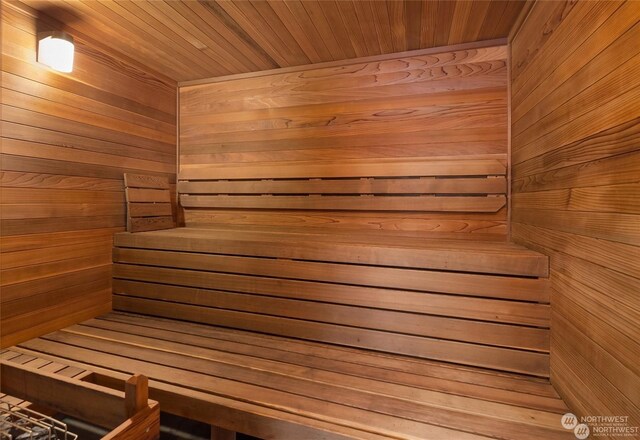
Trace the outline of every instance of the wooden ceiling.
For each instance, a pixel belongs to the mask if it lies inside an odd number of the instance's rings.
[[[168,1],[22,0],[28,5],[64,23],[69,30],[106,44],[115,50],[177,81],[182,81],[307,64],[506,37],[524,4],[520,1],[379,0],[316,0]]]

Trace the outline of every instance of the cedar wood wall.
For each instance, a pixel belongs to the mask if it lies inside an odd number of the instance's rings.
[[[536,2],[512,44],[512,239],[551,256],[552,313],[551,366],[552,381],[569,405],[580,415],[629,415],[629,426],[640,426],[640,222],[640,43],[640,2]]]
[[[76,59],[72,74],[60,74],[36,63],[36,30],[47,30],[49,25],[64,29],[44,15],[36,20],[37,13],[22,4],[2,3],[2,82],[1,245],[1,313],[2,347],[13,344],[111,310],[111,273],[112,235],[126,225],[122,174],[128,171],[168,175],[175,180],[176,84],[117,58],[74,33],[76,40]]]
[[[552,338],[552,379],[570,405],[581,414],[629,414],[639,423],[638,342],[639,280],[638,220],[640,160],[637,129],[640,125],[638,59],[638,3],[537,2],[512,44],[513,239],[552,256],[553,311]],[[78,41],[76,69],[72,75],[55,74],[35,63],[35,19],[3,5],[3,121],[2,204],[2,245],[2,311],[3,345],[8,345],[109,309],[111,233],[122,229],[124,219],[121,174],[125,170],[173,174],[174,91],[171,83],[113,58],[89,43]],[[273,150],[228,151],[219,146],[183,145],[182,157],[204,153],[229,162],[272,160]],[[299,160],[318,150],[302,148],[285,153],[290,160]],[[370,150],[353,145],[338,157]],[[371,151],[383,152],[385,145]]]
[[[257,75],[238,75],[203,84],[185,85],[180,88],[180,179],[190,180],[196,173],[214,180],[221,163],[231,167],[245,167],[246,175],[269,179],[283,176],[267,169],[293,169],[297,175],[313,177],[313,167],[322,167],[328,175],[342,175],[350,169],[373,164],[384,167],[387,161],[415,162],[447,159],[460,160],[495,160],[505,164],[507,157],[507,46],[460,50],[449,47],[420,53],[386,56],[384,60],[341,62],[336,67],[316,66],[278,70]],[[346,201],[338,208],[321,211],[297,209],[223,209],[217,208],[185,209],[186,224],[243,225],[247,228],[281,227],[311,230],[324,229],[331,232],[391,234],[435,238],[506,239],[506,207],[489,213],[355,211]],[[266,204],[255,200],[249,208],[264,208]],[[408,167],[405,176],[412,176]]]

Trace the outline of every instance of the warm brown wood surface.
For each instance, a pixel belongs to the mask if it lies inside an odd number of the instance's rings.
[[[379,235],[504,240],[506,232],[506,149],[507,145],[506,46],[478,45],[467,48],[442,48],[429,54],[407,53],[381,60],[354,60],[340,67],[307,67],[298,71],[278,70],[256,76],[217,78],[215,82],[180,87],[180,168],[178,186],[187,226],[241,224],[248,228],[270,226],[304,228],[334,232],[367,233],[377,231]]]
[[[125,194],[127,209],[127,231],[134,232],[174,228],[176,224],[170,189],[169,178],[164,176],[124,173]]]
[[[36,62],[36,32],[50,29],[63,30],[64,26],[18,2],[2,1],[2,151],[0,177],[1,278],[2,290],[0,321],[1,345],[6,346],[110,310],[111,246],[113,233],[124,230],[126,220],[123,173],[134,172],[175,177],[175,83],[103,50],[102,44],[81,34],[74,34],[76,45],[74,72],[67,74],[57,73]]]
[[[153,1],[113,2],[42,0],[25,0],[31,6],[46,11],[71,27],[72,31],[91,35],[144,66],[148,66],[178,81],[206,78],[243,72],[252,72],[290,66],[296,66],[506,37],[523,5],[521,1],[464,1],[434,0],[427,2],[410,0],[396,1],[245,1],[238,2],[218,1]]]
[[[90,383],[86,383],[41,369],[28,366],[17,365],[9,360],[2,360],[0,363],[3,392],[39,405],[58,410],[64,410],[67,415],[86,421],[90,421],[101,427],[111,429],[127,419],[124,403],[124,395],[116,391],[103,388]]]
[[[119,385],[135,370],[148,376],[151,398],[158,400],[164,411],[212,424],[226,430],[240,432],[266,439],[298,438],[311,439],[370,439],[399,438],[417,440],[427,438],[482,439],[486,438],[523,439],[570,439],[574,434],[560,427],[559,418],[567,409],[546,379],[460,366],[293,339],[138,315],[111,313],[24,343],[11,351],[91,370],[95,384]]]
[[[640,135],[640,45],[640,2],[540,2],[535,3],[512,45],[512,155],[513,171],[512,237],[516,241],[550,256],[551,309],[551,380],[561,395],[578,415],[606,415],[629,416],[627,426],[640,426],[640,216]]]
[[[116,234],[114,255],[114,309],[331,343],[541,376],[548,375],[548,343],[549,309],[545,278],[547,261],[544,256],[513,244],[462,240],[425,240],[418,242],[408,237],[363,236],[294,232],[287,230],[255,230],[210,228],[182,228],[149,232]]]
[[[160,415],[158,402],[148,400],[147,378],[136,374],[125,381],[126,387],[115,387],[96,384],[95,375],[92,371],[64,362],[53,361],[49,358],[27,353],[20,349],[13,347],[0,352],[1,375],[0,396],[3,401],[47,413],[62,413],[94,425],[111,430],[103,439],[108,440],[155,440],[159,439]]]

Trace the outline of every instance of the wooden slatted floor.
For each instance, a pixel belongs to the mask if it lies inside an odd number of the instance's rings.
[[[561,428],[560,415],[569,411],[549,383],[543,379],[311,342],[152,317],[120,313],[111,313],[24,343],[4,353],[17,353],[25,359],[36,358],[77,369],[93,371],[96,379],[108,384],[111,380],[122,379],[135,372],[150,377],[151,397],[160,401],[162,410],[249,434],[276,439],[340,439],[344,438],[461,439],[488,438],[519,439],[571,439],[573,434]]]

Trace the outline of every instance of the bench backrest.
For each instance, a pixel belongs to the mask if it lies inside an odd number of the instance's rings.
[[[349,234],[368,234],[430,238],[506,239],[507,87],[506,46],[467,49],[441,48],[442,52],[388,55],[384,60],[352,60],[338,66],[315,66],[214,79],[205,83],[180,86],[179,192],[187,226],[243,225],[250,229],[282,228]]]
[[[505,206],[506,181],[505,177],[506,167],[497,160],[401,160],[371,161],[357,160],[338,163],[286,163],[233,166],[209,164],[205,167],[182,171],[178,188],[183,208],[215,208],[306,210],[444,212],[472,212],[493,213]]]
[[[172,228],[176,226],[173,214],[169,181],[167,177],[148,175],[125,173],[124,179],[127,209],[127,232],[137,232]]]

